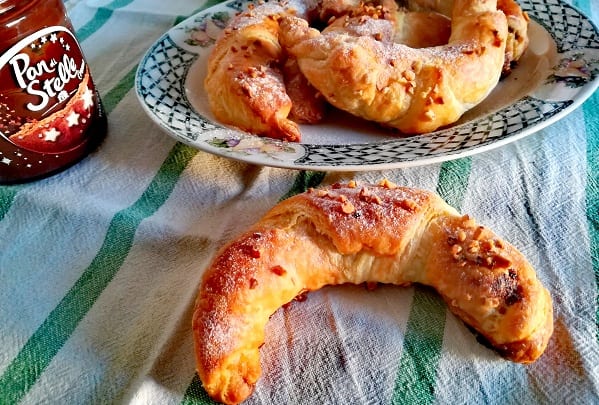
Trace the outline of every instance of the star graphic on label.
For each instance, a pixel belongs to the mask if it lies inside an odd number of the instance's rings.
[[[80,114],[76,113],[77,112],[72,111],[66,118],[69,127],[70,127],[78,125],[79,123]]]
[[[47,37],[45,36],[43,36],[40,40],[41,43],[44,44],[47,42]]]
[[[52,33],[50,37],[50,41],[53,43],[55,43],[57,41],[57,37],[56,33]]]
[[[46,141],[55,142],[56,140],[61,134],[56,128],[51,128],[50,130],[46,131],[44,131],[44,140]]]
[[[68,44],[67,43],[64,47],[64,48],[67,52],[70,51],[70,45]]]
[[[12,160],[5,157],[3,157],[1,161],[0,159],[0,163],[6,164],[7,165],[11,165],[9,164],[13,161]]]
[[[93,94],[89,88],[86,88],[85,92],[82,95],[82,99],[84,103],[84,108],[87,109],[93,106],[94,105],[93,98]]]

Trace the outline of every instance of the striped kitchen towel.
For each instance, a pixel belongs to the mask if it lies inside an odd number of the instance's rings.
[[[529,366],[508,362],[478,342],[469,329],[452,315],[438,296],[427,288],[382,286],[371,292],[361,286],[326,287],[277,311],[268,323],[262,352],[263,375],[247,404],[599,404],[599,129],[597,93],[567,117],[537,133],[498,149],[443,163],[394,170],[358,172],[311,172],[262,167],[218,157],[193,149],[166,135],[142,110],[133,88],[137,65],[149,47],[171,26],[213,3],[193,0],[71,0],[66,3],[110,120],[108,136],[99,149],[77,165],[48,179],[0,189],[0,404],[211,404],[195,373],[191,327],[193,304],[203,269],[219,247],[247,227],[280,200],[311,187],[352,179],[374,182],[385,177],[399,184],[436,191],[454,207],[473,216],[518,247],[529,259],[554,299],[555,332],[543,357]],[[596,23],[599,19],[599,4],[593,0],[572,2]]]

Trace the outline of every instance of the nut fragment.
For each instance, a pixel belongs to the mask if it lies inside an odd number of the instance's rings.
[[[475,226],[476,224],[474,220],[475,219],[470,218],[470,216],[466,214],[467,215],[462,216],[462,224],[464,228],[471,228]]]
[[[379,181],[378,185],[385,188],[390,189],[394,189],[398,188],[397,184],[394,183],[390,181],[386,178],[383,178],[383,179]]]
[[[286,274],[286,270],[281,266],[280,265],[276,265],[271,268],[271,272],[277,275],[277,276],[281,276]]]
[[[343,213],[348,214],[354,213],[355,211],[355,206],[348,200],[347,200],[343,202],[341,208]]]

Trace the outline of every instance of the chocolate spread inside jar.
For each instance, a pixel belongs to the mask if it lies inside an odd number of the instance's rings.
[[[0,0],[0,184],[23,182],[52,174],[77,162],[98,146],[106,132],[106,117],[88,67],[63,4],[61,0]]]

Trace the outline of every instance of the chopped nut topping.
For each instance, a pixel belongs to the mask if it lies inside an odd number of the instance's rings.
[[[370,196],[371,195],[369,191],[366,187],[363,187],[360,191],[359,196],[361,199],[365,199],[365,198]]]
[[[465,241],[465,240],[467,236],[465,231],[463,230],[459,230],[457,234],[457,240],[461,242]]]
[[[395,189],[399,187],[394,183],[390,181],[386,178],[383,178],[383,179],[379,181],[378,185],[385,188],[390,189]]]
[[[372,194],[368,188],[364,187],[360,190],[359,196],[360,200],[370,203],[372,203],[381,204],[382,202],[381,198],[377,195]]]
[[[462,252],[462,247],[459,245],[455,244],[451,246],[451,251],[452,255],[456,256],[457,255]]]
[[[418,204],[414,201],[410,199],[404,199],[406,200],[402,200],[401,203],[403,208],[409,211],[414,211],[418,208]]]
[[[413,69],[415,73],[419,73],[422,68],[423,64],[423,62],[419,60],[417,60],[412,63],[412,69]]]
[[[277,265],[271,268],[271,272],[277,275],[277,276],[281,276],[286,274],[286,270],[282,267],[279,265]]]
[[[348,201],[343,202],[341,208],[343,213],[348,214],[354,213],[355,211],[355,207],[351,202],[347,200]]]
[[[475,222],[474,219],[470,218],[470,216],[466,214],[467,215],[462,216],[462,225],[466,228],[471,228],[475,226]]]
[[[261,252],[253,246],[246,245],[245,247],[245,251],[250,257],[255,258],[260,258],[261,256]]]
[[[493,252],[495,251],[495,247],[491,240],[485,240],[481,242],[481,247],[487,252]]]
[[[249,283],[249,288],[251,289],[255,289],[257,287],[258,283],[258,281],[254,278],[250,278]]]
[[[479,244],[475,241],[473,241],[468,245],[467,250],[468,252],[472,254],[475,254],[479,252]]]
[[[411,82],[415,80],[416,76],[415,72],[411,70],[407,70],[407,71],[402,72],[402,77],[406,79]]]
[[[483,226],[479,226],[474,232],[473,235],[473,239],[476,240],[480,240],[480,239],[482,235],[482,231],[483,233],[484,228]]]
[[[348,187],[352,189],[357,187],[357,184],[355,180],[350,180],[348,183]]]

